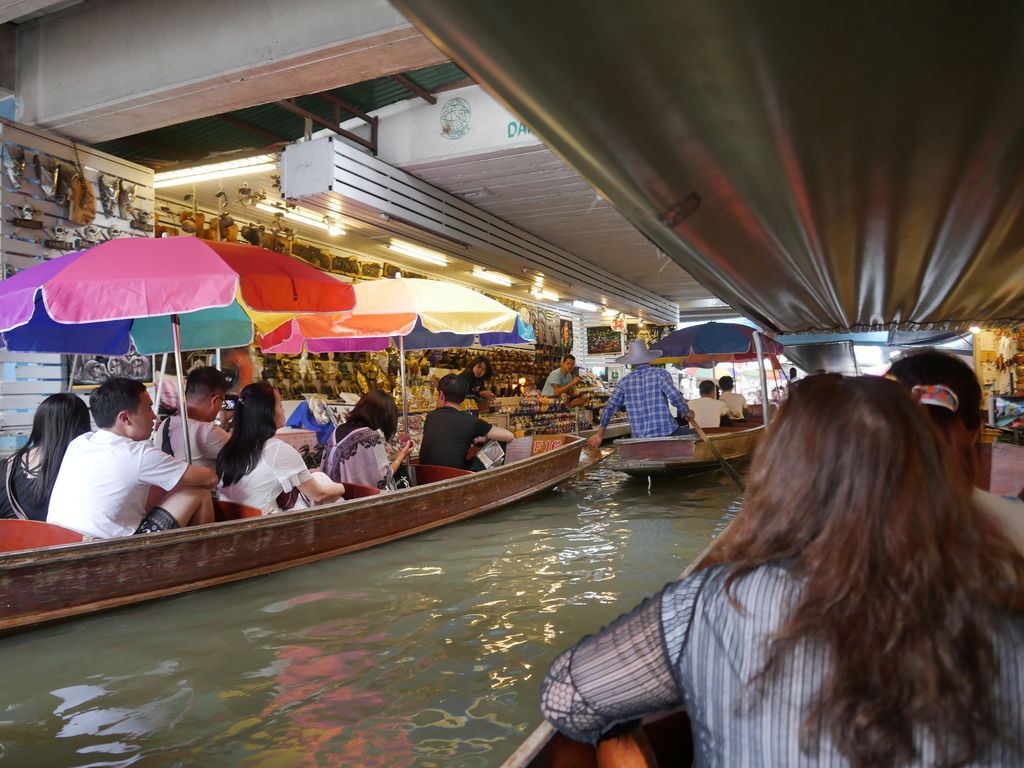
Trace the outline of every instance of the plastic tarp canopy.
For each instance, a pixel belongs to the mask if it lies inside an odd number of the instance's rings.
[[[1024,48],[1024,4],[982,0],[969,7],[946,0],[909,0],[905,2],[810,3],[805,0],[676,0],[520,2],[486,3],[475,0],[394,0],[394,5],[471,76],[497,97],[656,245],[713,294],[768,331],[793,333],[945,328],[1005,324],[1024,319],[1024,260],[1019,256],[1024,219]]]

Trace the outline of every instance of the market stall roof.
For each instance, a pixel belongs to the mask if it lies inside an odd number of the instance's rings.
[[[906,3],[831,3],[692,0],[595,5],[588,2],[483,4],[469,0],[396,0],[395,4],[467,72],[501,99],[658,246],[714,294],[769,330],[798,333],[895,328],[912,330],[1014,322],[1024,319],[1024,260],[1020,256],[1024,203],[1024,45],[1024,5],[986,0],[969,8],[951,1],[913,0]]]

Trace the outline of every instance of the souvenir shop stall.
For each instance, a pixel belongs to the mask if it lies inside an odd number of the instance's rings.
[[[1024,330],[1016,328],[980,329],[974,335],[973,349],[975,372],[981,384],[985,399],[984,406],[988,413],[988,424],[1020,443],[1024,435]]]

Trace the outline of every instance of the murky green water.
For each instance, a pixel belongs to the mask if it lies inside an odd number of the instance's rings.
[[[513,507],[416,537],[282,573],[126,609],[0,640],[0,766],[195,766],[257,768],[332,766],[498,766],[538,722],[537,691],[546,666],[558,651],[622,612],[678,574],[735,512],[738,495],[721,473],[655,482],[654,486],[599,468],[555,490]]]

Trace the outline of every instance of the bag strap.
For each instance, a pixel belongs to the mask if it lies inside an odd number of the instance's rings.
[[[173,450],[171,446],[170,431],[170,423],[173,417],[174,416],[167,416],[163,425],[163,431],[161,443],[161,451],[169,455],[174,456]]]
[[[15,514],[18,519],[28,520],[28,517],[21,507],[14,493],[13,485],[14,457],[10,457],[5,463],[6,464],[5,481],[5,487],[10,504]]]

